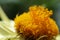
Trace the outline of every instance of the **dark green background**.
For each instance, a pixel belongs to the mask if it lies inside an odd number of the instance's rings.
[[[60,28],[60,0],[0,0],[0,4],[4,10],[7,15],[10,19],[14,19],[17,13],[20,14],[21,14],[26,11],[28,11],[29,6],[34,5],[45,5],[49,10],[53,10],[54,15],[53,13],[52,17],[57,23]]]

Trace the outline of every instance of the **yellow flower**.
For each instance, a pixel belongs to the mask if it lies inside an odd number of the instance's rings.
[[[52,15],[52,10],[49,11],[48,9],[41,6],[32,6],[30,7],[28,12],[25,12],[19,16],[16,16],[16,17],[14,21],[15,22],[15,28],[17,32],[22,33],[24,37],[27,39],[27,38],[31,38],[32,40],[35,40],[41,36],[46,35],[50,38],[50,37],[56,36],[59,32],[58,26],[56,25],[56,22],[52,18],[49,17]],[[29,39],[28,40],[29,40]]]

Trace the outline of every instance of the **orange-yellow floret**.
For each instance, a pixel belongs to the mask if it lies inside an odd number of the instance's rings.
[[[49,11],[48,9],[41,6],[32,6],[30,7],[28,12],[25,12],[21,15],[20,16],[16,16],[15,21],[14,19],[15,24],[15,28],[17,31],[18,32],[22,33],[24,37],[25,36],[27,38],[31,37],[35,39],[31,39],[33,40],[37,40],[36,39],[41,36],[46,35],[49,37],[56,36],[59,32],[58,26],[57,26],[55,21],[51,18],[50,17],[52,14],[52,10]]]

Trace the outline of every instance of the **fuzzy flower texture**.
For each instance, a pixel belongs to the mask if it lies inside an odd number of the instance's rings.
[[[22,34],[22,36],[24,36],[25,37],[25,40],[35,40],[41,36],[43,36],[46,35],[48,39],[45,39],[45,40],[49,40],[51,37],[56,36],[59,33],[59,30],[57,24],[56,23],[52,18],[49,17],[52,15],[52,10],[49,11],[47,8],[44,8],[43,6],[31,6],[31,7],[29,7],[29,11],[27,12],[25,12],[19,16],[16,16],[16,18],[14,19],[14,22],[15,22],[15,28],[17,32]],[[43,40],[44,40],[44,39]]]

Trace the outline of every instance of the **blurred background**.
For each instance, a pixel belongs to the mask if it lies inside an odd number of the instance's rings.
[[[0,7],[1,5],[3,9],[6,14],[9,18],[13,20],[15,18],[16,14],[21,14],[26,11],[28,11],[29,6],[36,5],[42,5],[46,7],[50,10],[53,10],[54,15],[53,13],[52,17],[57,23],[60,29],[60,0],[0,0]]]

